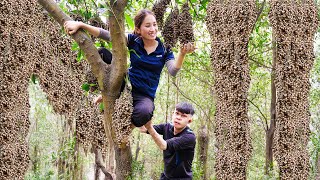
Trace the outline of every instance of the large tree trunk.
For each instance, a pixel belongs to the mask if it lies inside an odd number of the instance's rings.
[[[126,0],[111,0],[110,3],[112,5],[109,18],[110,26],[110,31],[112,42],[113,48],[112,50],[113,54],[113,58],[111,71],[110,78],[107,91],[102,90],[103,94],[106,98],[104,98],[105,110],[105,120],[108,127],[111,131],[112,138],[114,141],[114,145],[115,145],[115,131],[112,126],[112,115],[114,111],[114,106],[116,98],[119,97],[120,88],[126,71],[127,61],[127,53],[125,33],[124,20],[124,10],[126,6],[127,2]],[[131,172],[132,154],[131,156],[130,145],[128,147],[126,141],[119,145],[120,146],[114,146],[116,164],[116,171],[115,171],[117,179],[120,180],[125,179]]]
[[[117,179],[124,180],[131,176],[131,169],[132,159],[131,150],[130,146],[126,146],[121,148],[117,146],[116,145],[115,150],[116,154],[115,152],[116,161],[118,166],[116,168],[116,175]]]
[[[108,169],[113,174],[115,173],[118,180],[126,179],[126,175],[131,173],[131,157],[130,146],[126,146],[127,142],[124,142],[118,146],[115,146],[115,131],[112,126],[112,116],[114,109],[115,100],[119,97],[121,84],[126,70],[127,55],[124,21],[124,9],[127,3],[127,0],[110,0],[110,16],[109,20],[110,24],[110,31],[113,48],[112,50],[113,54],[113,59],[110,70],[102,60],[97,50],[89,37],[82,30],[76,32],[72,37],[79,45],[79,46],[84,53],[91,67],[93,73],[98,81],[99,87],[102,93],[104,106],[104,120],[106,136],[109,138],[109,150]],[[53,0],[37,0],[61,26],[67,20],[71,20],[71,18],[62,12],[62,11]]]
[[[271,98],[270,117],[270,125],[266,132],[266,154],[265,174],[267,174],[268,175],[270,170],[274,169],[273,168],[272,163],[273,165],[273,142],[274,134],[276,123],[276,89],[274,80],[275,76],[276,58],[276,47],[274,39],[274,35],[272,40],[273,48],[273,60],[271,76]]]

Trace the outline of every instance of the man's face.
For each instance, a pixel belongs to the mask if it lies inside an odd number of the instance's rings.
[[[172,118],[172,122],[175,128],[178,129],[182,129],[186,127],[190,122],[191,124],[192,119],[192,115],[179,112],[180,111],[175,110],[173,113]]]

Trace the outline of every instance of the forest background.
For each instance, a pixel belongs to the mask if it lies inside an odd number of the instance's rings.
[[[213,86],[214,80],[210,56],[211,51],[210,44],[210,36],[205,25],[207,0],[189,0],[197,49],[195,53],[187,56],[182,69],[176,78],[170,77],[166,69],[162,73],[160,82],[155,101],[155,111],[153,120],[154,124],[170,122],[175,103],[182,101],[188,101],[194,104],[196,108],[196,113],[191,127],[199,138],[203,137],[208,143],[205,165],[201,157],[199,142],[197,143],[196,154],[193,165],[194,179],[215,179],[214,166],[214,152],[216,151],[214,133],[214,124],[215,102]],[[69,165],[75,164],[83,179],[94,179],[94,156],[92,152],[78,151],[79,157],[76,161],[73,155],[75,151],[76,139],[73,131],[66,131],[64,127],[66,123],[64,117],[54,112],[52,107],[46,98],[46,94],[42,91],[36,79],[32,79],[29,86],[30,118],[31,126],[28,138],[30,158],[32,162],[25,179],[70,179],[74,172],[67,166],[58,168],[58,161],[62,159]],[[267,140],[266,135],[270,125],[271,84],[272,62],[272,29],[268,18],[269,4],[262,1],[256,0],[257,8],[263,8],[250,37],[248,52],[249,56],[251,79],[249,93],[249,109],[250,131],[252,139],[253,151],[248,167],[248,179],[279,179],[278,170],[276,161],[272,162],[270,171],[266,174],[265,165],[266,154],[265,149]],[[310,179],[320,178],[320,69],[320,28],[315,38],[314,52],[316,56],[310,79],[311,84],[310,99],[310,105],[311,121],[310,125],[311,133],[308,149],[311,156],[310,161],[311,168]],[[131,148],[133,156],[133,179],[157,179],[163,170],[162,153],[148,135],[140,134],[138,130],[134,130],[131,139]],[[77,0],[60,0],[58,5],[72,17],[81,17],[84,22],[88,23],[98,15],[105,23],[107,18],[108,5],[101,1]],[[131,33],[134,28],[132,19],[138,10],[145,8],[151,9],[155,2],[147,0],[136,1],[130,0],[125,10],[126,32]],[[72,48],[77,55],[77,61],[82,61],[84,57],[77,44],[73,41]],[[174,5],[182,6],[185,0],[176,0],[171,3],[164,18],[166,18]],[[98,48],[102,45],[111,48],[111,44],[95,39],[95,44]],[[88,94],[89,84],[82,84],[83,93]],[[318,8],[320,8],[320,1],[316,1]],[[174,52],[177,53],[178,49],[174,47]]]

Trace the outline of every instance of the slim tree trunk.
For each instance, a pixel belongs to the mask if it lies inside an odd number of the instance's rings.
[[[318,156],[317,161],[317,169],[316,180],[320,180],[320,154],[318,151],[318,155],[317,158]]]
[[[265,174],[268,175],[270,170],[274,169],[273,168],[272,164],[273,162],[273,141],[275,129],[276,121],[276,89],[274,79],[275,75],[276,59],[276,44],[275,46],[274,35],[272,40],[273,48],[273,60],[271,76],[271,98],[270,117],[270,125],[266,132],[266,154]]]
[[[168,123],[168,119],[170,118],[168,118],[169,110],[169,103],[170,89],[170,77],[168,72],[167,75],[167,90],[166,105],[166,111],[165,118],[165,122]]]
[[[135,154],[135,161],[139,160],[138,159],[138,156],[141,149],[140,145],[140,141],[141,137],[140,138],[140,134],[139,132],[137,143]]]
[[[79,179],[81,171],[79,171],[79,170],[81,166],[81,162],[79,162],[79,153],[80,153],[79,149],[79,145],[77,141],[76,140],[73,154],[73,162],[74,162],[73,166],[72,175],[73,179]]]
[[[199,152],[198,150],[199,155],[198,158],[199,156],[200,167],[201,165],[200,169],[203,170],[203,173],[201,177],[202,180],[206,180],[208,179],[207,174],[207,168],[208,150],[209,138],[207,129],[206,125],[204,125],[199,129],[198,136],[198,142]]]

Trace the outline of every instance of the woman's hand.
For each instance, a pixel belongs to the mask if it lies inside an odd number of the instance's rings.
[[[195,47],[192,43],[188,42],[190,43],[184,44],[185,45],[181,46],[180,51],[181,54],[186,55],[188,53],[193,53],[194,52],[196,48]]]
[[[102,95],[99,95],[99,96],[95,98],[93,103],[96,105],[102,102]]]
[[[76,21],[66,21],[64,24],[64,28],[66,33],[70,35],[75,34],[73,33],[77,32],[78,29],[81,28],[82,24],[82,22]]]

